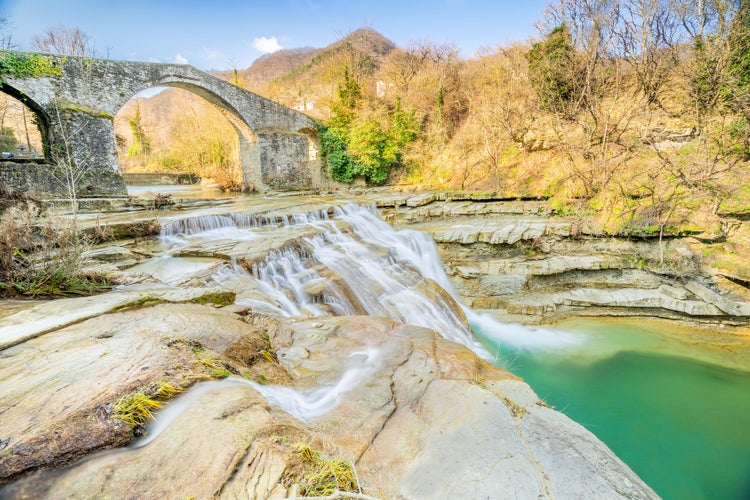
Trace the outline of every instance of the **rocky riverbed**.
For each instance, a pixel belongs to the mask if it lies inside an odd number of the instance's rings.
[[[5,481],[21,478],[5,492],[16,498],[105,497],[284,498],[307,471],[294,450],[297,443],[308,443],[327,455],[354,462],[363,491],[375,497],[448,498],[476,498],[513,490],[521,497],[654,497],[653,493],[593,435],[561,414],[546,407],[522,380],[481,360],[466,348],[444,340],[429,330],[371,317],[321,318],[285,321],[209,305],[163,303],[95,316],[5,349],[2,354],[3,401],[1,473]],[[376,364],[363,382],[338,395],[338,406],[321,416],[306,422],[269,403],[254,386],[234,382],[201,394],[153,442],[145,446],[96,455],[63,470],[43,471],[67,464],[94,451],[127,444],[133,436],[133,426],[117,417],[114,408],[118,399],[137,391],[154,392],[165,383],[181,391],[217,375],[212,370],[223,369],[244,378],[304,391],[339,381],[360,351],[377,351]],[[262,347],[275,354],[269,360]]]
[[[394,255],[395,242],[382,247],[358,234],[354,220],[334,217],[333,205],[376,199],[384,217],[396,227],[423,230],[437,242],[460,301],[503,318],[525,318],[530,324],[580,312],[659,316],[744,325],[750,315],[746,290],[703,269],[688,241],[669,241],[669,255],[681,255],[688,271],[682,273],[652,264],[654,242],[605,239],[576,227],[577,221],[551,217],[543,202],[447,201],[430,194],[371,193],[315,200],[287,197],[270,211],[261,199],[240,207],[227,205],[201,210],[202,223],[179,213],[162,215],[163,238],[181,237],[177,246],[147,238],[123,240],[88,253],[90,265],[119,279],[123,286],[102,296],[30,303],[5,303],[0,314],[0,473],[4,496],[15,498],[104,497],[173,498],[285,498],[315,493],[314,479],[324,464],[339,463],[338,473],[322,473],[323,481],[359,495],[380,498],[494,498],[514,495],[520,498],[653,498],[657,495],[590,432],[545,404],[521,379],[486,362],[487,354],[463,338],[449,340],[436,328],[406,324],[395,308],[373,315],[367,298],[355,292],[353,271],[310,261],[280,273],[296,286],[280,289],[294,304],[272,295],[258,277],[285,252],[315,260],[315,241],[333,233],[358,239],[365,249],[358,259],[373,258],[382,273],[393,264],[407,279],[401,289],[376,291],[395,307],[415,293],[441,302],[459,331],[466,323],[462,309],[439,285],[440,279],[416,280],[412,266]],[[143,406],[157,413],[155,428],[136,413]],[[353,471],[357,485],[339,482],[344,470]],[[334,246],[349,249],[351,244],[334,238]]]

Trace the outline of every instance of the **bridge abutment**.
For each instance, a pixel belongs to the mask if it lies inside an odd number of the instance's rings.
[[[55,103],[52,110],[50,121],[49,147],[52,165],[49,170],[56,186],[50,186],[53,194],[81,197],[127,196],[127,190],[120,171],[115,134],[113,116],[105,112],[70,104]]]

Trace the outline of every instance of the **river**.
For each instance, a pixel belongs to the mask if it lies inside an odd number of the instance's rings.
[[[750,499],[750,374],[748,360],[750,339],[719,330],[698,329],[676,322],[642,319],[593,319],[575,318],[554,325],[561,341],[531,346],[477,328],[491,350],[499,348],[503,354],[501,365],[525,379],[545,401],[586,427],[606,443],[665,499]]]
[[[349,208],[336,211],[336,219],[352,227],[354,236],[342,231],[323,212],[289,220],[285,224],[314,227],[320,234],[309,239],[306,250],[273,253],[250,271],[228,265],[214,276],[214,281],[238,292],[238,301],[263,312],[285,316],[364,313],[385,316],[435,329],[445,337],[470,347],[482,356],[524,378],[547,404],[556,407],[597,435],[665,499],[750,499],[750,338],[729,330],[697,328],[680,322],[643,319],[570,319],[542,329],[503,324],[463,308],[481,344],[461,325],[460,312],[454,311],[441,294],[418,283],[418,275],[451,291],[434,245],[415,231],[395,231],[377,218],[374,209]],[[168,227],[163,233],[171,251],[213,231],[217,238],[253,239],[254,221],[203,219],[179,226]],[[334,275],[341,288],[330,287],[320,296],[309,292]],[[248,297],[248,287],[258,292]]]

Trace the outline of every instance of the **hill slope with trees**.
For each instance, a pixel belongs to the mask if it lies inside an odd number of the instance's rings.
[[[707,227],[716,238],[723,238],[732,225],[723,216],[750,212],[750,18],[747,1],[714,0],[704,2],[641,0],[562,0],[550,4],[539,24],[539,39],[485,49],[472,58],[462,59],[456,46],[420,40],[400,49],[374,30],[361,29],[322,49],[286,50],[262,58],[246,70],[224,74],[226,79],[321,119],[321,140],[331,177],[347,183],[360,176],[372,184],[401,182],[427,188],[489,191],[504,197],[549,197],[561,213],[595,214],[603,229],[620,234],[677,233]]]

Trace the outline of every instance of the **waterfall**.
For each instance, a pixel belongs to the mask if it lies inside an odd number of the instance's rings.
[[[162,258],[170,258],[187,245],[255,239],[262,243],[264,237],[273,237],[268,227],[301,226],[307,236],[291,237],[291,244],[282,246],[284,250],[272,251],[258,262],[245,262],[240,254],[214,273],[211,280],[214,284],[236,292],[236,303],[249,306],[253,311],[288,317],[339,315],[368,315],[388,317],[404,323],[432,329],[448,340],[464,345],[486,359],[492,357],[472,335],[467,316],[473,314],[458,303],[440,261],[435,244],[425,234],[414,231],[397,231],[379,219],[375,205],[366,207],[351,205],[293,215],[259,215],[246,213],[202,216],[174,221],[163,226],[161,240],[168,247]],[[234,377],[221,382],[203,384],[161,412],[148,436],[134,446],[145,446],[203,392],[236,385],[251,385],[272,404],[301,420],[310,420],[326,413],[339,404],[345,394],[367,380],[380,367],[380,353],[375,351],[343,353],[345,367],[339,382],[300,392],[289,387],[263,386]]]
[[[247,213],[240,212],[220,215],[206,215],[174,220],[163,224],[160,233],[160,237],[183,236],[188,236],[209,231],[225,228],[244,229],[271,226],[285,226],[310,223],[329,219],[328,208],[298,214],[286,215]]]
[[[303,238],[294,249],[272,252],[261,262],[253,264],[250,273],[235,262],[215,275],[214,280],[221,286],[230,287],[238,293],[238,302],[259,311],[276,313],[286,317],[359,314],[389,317],[404,323],[433,329],[445,338],[467,346],[486,359],[490,356],[473,337],[466,318],[466,312],[457,302],[441,264],[436,247],[429,237],[417,231],[397,231],[378,218],[375,206],[365,207],[352,204],[334,210],[333,220],[309,214],[291,218],[288,224],[311,224],[320,230],[320,235]],[[248,299],[244,293],[248,285],[259,293]],[[336,221],[345,223],[352,231],[342,231]]]

